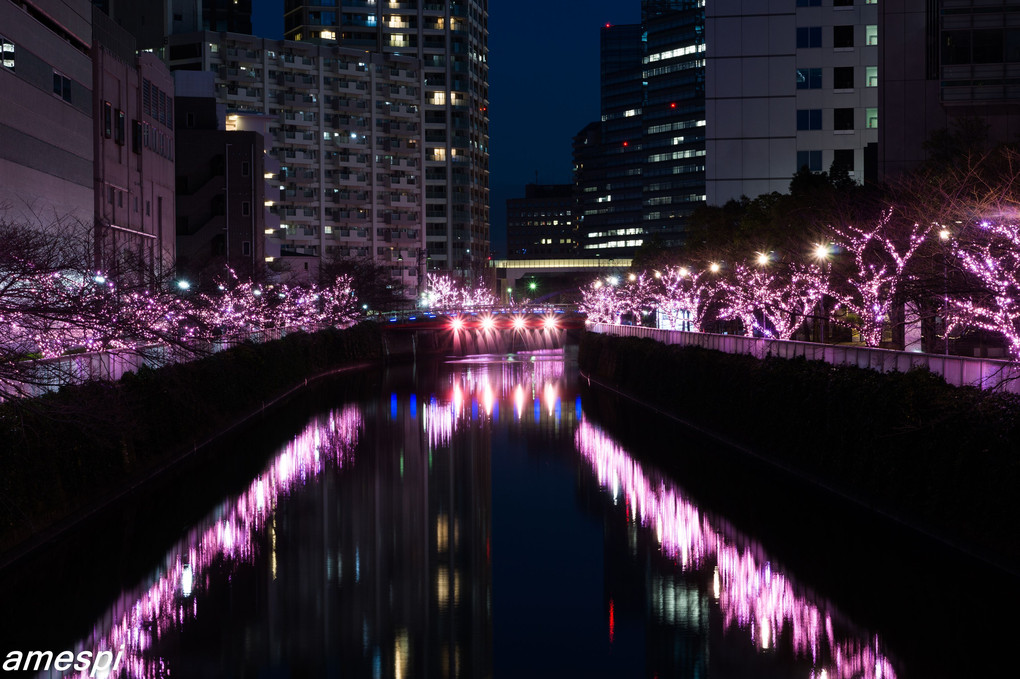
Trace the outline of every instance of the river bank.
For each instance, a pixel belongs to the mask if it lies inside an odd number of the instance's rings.
[[[385,358],[381,329],[376,323],[364,323],[345,330],[328,329],[314,333],[294,333],[276,341],[259,344],[247,343],[194,361],[131,373],[116,382],[94,382],[68,387],[38,398],[10,401],[0,406],[0,566],[158,475],[220,435],[245,423],[319,378]]]
[[[775,464],[868,507],[931,534],[1010,571],[1020,570],[1020,547],[1013,540],[1020,507],[1015,491],[1020,478],[1020,400],[1016,396],[948,386],[938,377],[923,371],[884,374],[856,368],[807,361],[732,355],[691,347],[668,346],[653,341],[586,333],[580,342],[579,363],[581,370],[608,386],[747,449]]]

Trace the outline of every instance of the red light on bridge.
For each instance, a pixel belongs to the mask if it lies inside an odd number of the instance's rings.
[[[550,330],[557,328],[557,319],[553,316],[546,316],[543,322],[543,327]]]
[[[463,319],[459,317],[454,317],[451,321],[450,325],[452,330],[457,331],[463,329],[464,323]]]

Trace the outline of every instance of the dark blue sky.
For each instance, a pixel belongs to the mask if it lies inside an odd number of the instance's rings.
[[[493,248],[498,255],[505,255],[505,200],[523,195],[525,183],[534,182],[537,170],[539,183],[570,183],[572,137],[587,124],[599,118],[599,30],[603,24],[637,23],[640,19],[640,0],[492,0],[489,4],[490,195]],[[254,0],[254,33],[275,39],[282,36],[282,0]]]

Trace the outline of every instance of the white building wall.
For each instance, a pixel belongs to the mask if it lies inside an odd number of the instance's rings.
[[[848,7],[832,7],[832,0],[823,0],[819,7],[798,7],[796,0],[718,0],[706,4],[706,192],[708,205],[719,205],[743,195],[753,197],[773,191],[786,192],[803,154],[814,152],[815,170],[829,170],[837,149],[853,150],[854,179],[862,181],[867,143],[877,143],[877,128],[868,128],[867,109],[877,109],[877,87],[867,85],[867,66],[878,68],[878,45],[867,45],[869,24],[877,27],[877,6],[859,1]],[[810,89],[797,87],[798,69],[820,69],[820,87]],[[853,46],[834,48],[834,26],[854,25]],[[798,129],[798,111],[820,111],[821,129]],[[854,68],[853,88],[834,88],[835,68]],[[835,110],[853,108],[853,130],[835,130]],[[810,46],[798,47],[798,29],[810,31]]]

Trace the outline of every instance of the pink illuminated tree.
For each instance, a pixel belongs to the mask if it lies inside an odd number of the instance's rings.
[[[741,320],[746,332],[784,340],[790,339],[805,321],[813,315],[827,288],[825,271],[817,265],[782,261],[773,261],[763,253],[756,264],[741,263],[734,266],[731,275],[719,284],[724,293],[719,314],[721,319],[735,318]]]
[[[655,305],[655,285],[654,278],[648,276],[643,272],[639,274],[631,273],[619,290],[619,299],[621,307],[621,314],[630,314],[635,324],[641,324],[641,318],[651,312]]]
[[[712,303],[718,293],[718,265],[714,265],[715,271],[711,267],[700,271],[681,266],[671,266],[664,269],[657,278],[659,284],[654,295],[655,304],[668,328],[686,330],[699,332],[703,330],[705,318]]]
[[[869,346],[879,346],[901,286],[905,280],[908,265],[934,227],[933,223],[907,222],[901,219],[894,219],[894,210],[890,207],[871,225],[861,227],[851,224],[828,226],[837,247],[849,254],[853,261],[840,268],[846,275],[838,282],[834,279],[828,291],[851,315],[846,316],[844,322],[859,331],[862,341]]]
[[[615,286],[597,279],[581,289],[581,301],[579,305],[579,310],[586,315],[589,321],[597,323],[618,323],[625,309],[619,289]]]
[[[1002,334],[1008,342],[1010,351],[1014,358],[1020,360],[1020,225],[1012,221],[982,221],[953,243],[953,252],[965,271],[977,281],[980,289],[969,294],[955,294],[950,299],[950,317],[955,324],[974,327]]]

